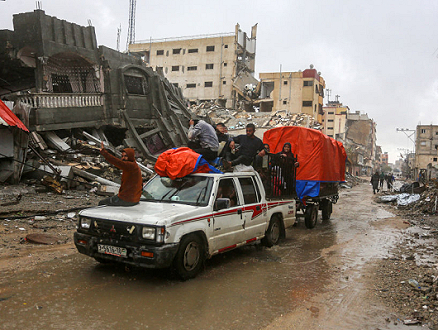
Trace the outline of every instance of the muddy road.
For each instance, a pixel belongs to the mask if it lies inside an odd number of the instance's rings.
[[[0,276],[0,329],[80,328],[85,329],[257,329],[401,329],[408,328],[398,323],[384,321],[392,315],[374,295],[373,262],[388,257],[390,249],[401,240],[406,223],[372,201],[372,190],[369,184],[362,184],[342,192],[338,204],[334,205],[332,219],[323,223],[320,219],[315,229],[307,230],[302,221],[287,232],[287,238],[278,245],[269,249],[258,246],[242,248],[213,258],[206,263],[205,269],[196,279],[181,282],[166,271],[131,269],[120,266],[98,264],[94,259],[75,253],[40,264],[31,270],[15,272],[5,270]]]

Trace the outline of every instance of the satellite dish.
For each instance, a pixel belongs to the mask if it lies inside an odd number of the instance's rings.
[[[314,65],[312,64],[310,64],[310,69],[313,69],[314,67]]]

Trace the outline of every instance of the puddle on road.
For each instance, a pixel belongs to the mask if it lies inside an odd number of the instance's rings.
[[[266,326],[276,317],[287,313],[316,293],[323,290],[330,275],[327,265],[320,255],[322,249],[335,242],[335,233],[325,230],[311,231],[300,225],[280,245],[269,249],[254,246],[236,250],[213,258],[207,262],[206,269],[194,280],[180,282],[166,272],[137,269],[126,272],[124,267],[97,264],[94,260],[81,255],[70,256],[71,262],[63,263],[56,261],[44,264],[40,270],[22,274],[0,285],[0,290],[5,287],[12,288],[13,297],[0,303],[0,317],[3,328],[70,328],[79,327],[88,329],[117,328],[144,329],[257,329]]]

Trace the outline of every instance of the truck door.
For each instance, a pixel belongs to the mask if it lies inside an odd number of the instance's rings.
[[[216,198],[226,198],[230,200],[230,203],[228,208],[213,211],[213,233],[211,241],[211,245],[214,251],[220,250],[219,251],[233,248],[235,244],[240,243],[243,239],[242,237],[244,220],[243,219],[243,207],[233,178],[228,178],[224,179],[221,179],[219,183]]]
[[[253,238],[263,236],[266,225],[266,206],[261,201],[261,194],[256,182],[253,177],[242,177],[238,179],[241,189],[243,195],[244,203],[243,212],[244,224],[244,232],[243,236],[244,240],[249,240]]]

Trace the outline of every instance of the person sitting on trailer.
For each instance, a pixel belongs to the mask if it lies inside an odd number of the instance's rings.
[[[264,145],[261,139],[260,139],[254,135],[255,131],[255,125],[251,123],[246,126],[246,133],[244,136],[243,134],[233,138],[229,145],[229,150],[226,154],[226,160],[223,161],[225,170],[230,170],[234,166],[241,164],[248,166],[252,164],[256,155],[263,156]],[[230,151],[235,149],[235,145],[236,143],[240,145],[239,149],[238,149],[234,154]]]

